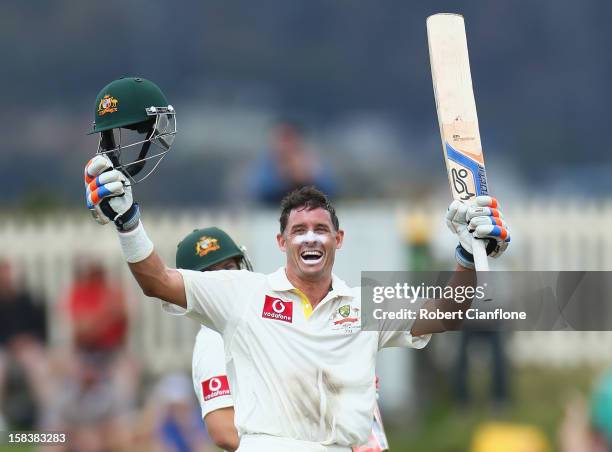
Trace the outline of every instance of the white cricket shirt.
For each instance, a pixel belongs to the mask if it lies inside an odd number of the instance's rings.
[[[375,398],[375,357],[379,349],[392,346],[424,348],[431,336],[412,337],[409,332],[412,322],[407,319],[405,331],[361,331],[361,301],[359,288],[350,288],[334,275],[332,281],[332,289],[314,310],[304,295],[288,281],[283,267],[274,273],[267,275],[242,270],[206,272],[179,270],[184,278],[187,301],[187,310],[163,303],[171,313],[182,313],[221,333],[225,344],[226,361],[233,364],[227,368],[234,399],[235,421],[239,435],[269,435],[328,445],[351,446],[366,443],[371,430]]]
[[[229,385],[226,368],[224,345],[221,335],[207,327],[202,326],[197,334],[194,346],[192,365],[192,377],[195,392],[202,410],[202,419],[210,412],[223,408],[233,407],[233,400]]]

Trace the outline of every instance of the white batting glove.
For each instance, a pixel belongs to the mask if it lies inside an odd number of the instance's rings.
[[[504,220],[496,199],[490,196],[477,196],[474,204],[469,205],[456,200],[451,203],[446,214],[446,223],[450,230],[458,236],[460,243],[456,255],[459,264],[473,269],[472,242],[473,238],[487,239],[487,255],[494,258],[499,257],[508,247],[510,240],[509,227]]]
[[[136,227],[140,217],[138,205],[133,202],[131,187],[125,175],[119,171],[114,169],[112,163],[106,155],[97,155],[87,163],[84,173],[86,192],[86,203],[96,221],[101,224],[107,224],[112,220],[120,231],[128,231]]]

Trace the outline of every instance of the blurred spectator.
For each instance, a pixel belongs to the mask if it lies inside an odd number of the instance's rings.
[[[492,365],[491,386],[491,396],[496,406],[501,408],[507,402],[508,396],[508,379],[507,358],[505,352],[502,332],[466,328],[461,333],[460,347],[456,367],[456,383],[455,388],[457,397],[460,402],[466,404],[471,402],[471,392],[469,388],[470,360],[477,356],[472,348],[476,345],[483,345],[490,349]]]
[[[129,355],[126,347],[129,322],[128,308],[125,295],[117,283],[109,279],[102,264],[77,259],[75,279],[62,306],[71,331],[71,349],[70,358],[62,384],[56,395],[54,407],[56,416],[53,427],[68,431],[79,450],[89,451],[108,450],[126,442],[129,428],[127,420],[132,413],[139,384],[139,375],[137,363]]]
[[[110,355],[122,349],[126,342],[128,325],[128,312],[124,294],[118,285],[108,280],[104,268],[98,263],[80,261],[75,273],[75,281],[68,294],[66,306],[72,329],[72,343],[79,353]]]
[[[597,442],[601,444],[605,444],[607,452],[612,450],[612,370],[609,370],[600,380],[596,386],[591,399],[591,424],[594,434],[597,438]]]
[[[48,426],[54,430],[65,431],[69,438],[69,451],[76,450],[84,452],[95,452],[122,449],[127,450],[126,446],[130,440],[128,409],[120,391],[114,386],[114,382],[107,372],[108,364],[94,355],[83,355],[75,368],[74,373],[64,380],[59,389],[55,407],[55,423]]]
[[[137,448],[142,446],[146,450],[177,452],[209,452],[217,450],[207,435],[201,416],[201,411],[197,405],[193,392],[191,379],[185,375],[176,373],[164,376],[157,384],[145,408],[139,431]]]
[[[306,145],[301,127],[296,123],[289,121],[281,121],[273,128],[271,136],[271,150],[256,162],[253,172],[253,178],[252,188],[255,198],[262,203],[276,207],[287,193],[297,188],[308,185],[314,185],[332,198],[336,192],[332,172],[318,161],[317,157]]]
[[[568,403],[563,421],[560,426],[559,439],[561,452],[612,452],[612,370],[608,370],[597,383],[591,397],[590,408],[583,397],[576,397]]]
[[[3,430],[7,423],[2,414],[6,404],[5,396],[6,386],[9,382],[9,376],[18,377],[18,371],[25,373],[25,380],[36,405],[32,410],[23,410],[27,405],[22,401],[13,405],[16,419],[12,420],[22,428],[33,428],[40,419],[35,419],[34,413],[44,412],[50,395],[50,389],[47,376],[48,364],[44,343],[46,339],[46,335],[44,306],[40,303],[35,303],[32,298],[25,290],[18,288],[11,265],[8,261],[0,260],[0,430]],[[14,378],[17,382],[22,379]]]

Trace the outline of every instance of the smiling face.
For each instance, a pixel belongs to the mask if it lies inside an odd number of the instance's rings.
[[[287,274],[306,281],[324,281],[330,278],[336,251],[341,247],[345,231],[335,229],[329,212],[322,208],[309,209],[302,207],[291,210],[288,218],[286,227],[283,233],[276,235],[280,250],[286,253],[286,264]]]

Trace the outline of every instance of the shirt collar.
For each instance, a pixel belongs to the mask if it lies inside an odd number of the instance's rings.
[[[284,267],[280,267],[278,270],[272,273],[267,276],[268,282],[272,290],[277,291],[288,291],[294,289],[293,285],[291,284],[286,275]]]
[[[267,276],[269,286],[275,291],[289,291],[295,289],[295,288],[288,279],[284,267],[280,267],[278,270],[272,273]],[[332,273],[332,290],[335,296],[350,297],[354,296],[351,290],[345,282]]]

